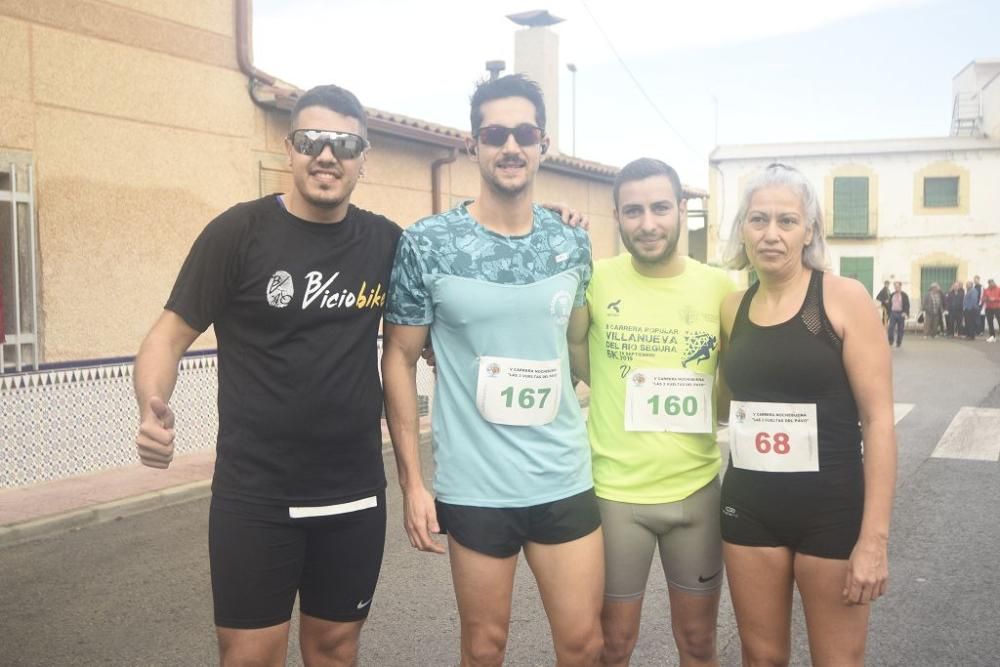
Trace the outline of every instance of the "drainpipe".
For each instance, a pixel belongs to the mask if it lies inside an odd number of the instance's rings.
[[[447,156],[436,160],[431,165],[431,186],[432,208],[432,214],[437,214],[441,212],[440,199],[441,180],[440,171],[443,166],[453,163],[457,160],[457,148],[451,148]]]
[[[251,46],[252,30],[252,13],[251,0],[234,0],[235,8],[237,57],[240,70],[253,81],[259,81],[269,85],[273,85],[278,81],[275,77],[256,68],[252,62],[252,50]]]
[[[256,106],[268,111],[279,109],[290,111],[295,101],[295,90],[282,83],[278,78],[259,69],[252,63],[252,0],[234,0],[237,60],[240,69],[248,78],[248,94]],[[293,95],[292,99],[279,98],[273,87],[278,87]],[[266,89],[261,96],[261,87]]]

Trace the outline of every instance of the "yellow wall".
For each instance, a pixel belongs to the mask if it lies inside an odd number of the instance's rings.
[[[106,2],[67,0],[57,3],[0,3],[0,111],[0,150],[29,150],[34,165],[40,264],[40,314],[44,361],[51,362],[134,354],[144,333],[160,311],[189,246],[207,221],[234,203],[257,195],[259,158],[271,148],[266,115],[248,100],[246,77],[237,69],[232,2],[117,0]],[[212,347],[215,341],[209,333],[195,347]]]
[[[33,119],[31,99],[30,50],[30,30],[28,25],[0,16],[0,79],[0,118],[4,119],[0,127],[0,146],[7,148],[31,148],[33,132]]]
[[[288,128],[288,113],[255,108],[247,93],[247,79],[236,62],[234,3],[230,0],[62,0],[58,2],[0,2],[0,153],[28,152],[34,165],[40,263],[40,325],[44,363],[132,355],[162,307],[192,242],[208,221],[235,203],[260,196],[262,167],[278,182],[287,175],[287,162],[282,143]],[[373,133],[374,151],[353,201],[406,225],[431,213],[430,163],[448,154],[447,149]],[[611,216],[611,185],[543,170],[538,181],[537,198],[567,203],[590,215],[596,257],[617,253],[617,234]],[[478,172],[463,154],[442,170],[442,205],[478,193]],[[211,330],[195,344],[195,348],[215,347]]]

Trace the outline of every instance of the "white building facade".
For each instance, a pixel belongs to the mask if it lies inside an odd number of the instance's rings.
[[[799,168],[815,185],[822,204],[829,251],[829,270],[857,278],[874,294],[885,280],[900,280],[911,297],[924,294],[934,281],[946,291],[955,280],[967,281],[975,275],[1000,280],[1000,135],[987,133],[1000,117],[1000,108],[989,103],[1000,86],[1000,61],[988,61],[975,78],[977,62],[966,68],[955,78],[955,135],[935,138],[837,142],[719,146],[710,156],[709,261],[719,262],[746,181],[773,161]],[[968,92],[970,79],[980,87],[971,104]],[[964,121],[957,123],[959,112],[964,113]]]

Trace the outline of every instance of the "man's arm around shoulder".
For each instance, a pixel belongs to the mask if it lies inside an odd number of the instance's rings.
[[[138,434],[135,441],[142,464],[156,468],[167,468],[172,460],[174,451],[174,415],[168,404],[176,383],[179,361],[185,352],[200,334],[175,313],[165,309],[143,341],[135,360],[134,389],[140,412],[140,424]]]
[[[567,332],[567,338],[570,360],[571,372],[574,377],[590,385],[589,350],[588,335],[590,323],[589,305],[585,304],[584,306],[576,307],[572,310]]]

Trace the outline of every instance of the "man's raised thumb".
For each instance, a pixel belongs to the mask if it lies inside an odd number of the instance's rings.
[[[174,422],[173,414],[168,405],[161,398],[153,396],[150,400],[150,408],[158,420],[160,420],[164,428],[173,428]]]

